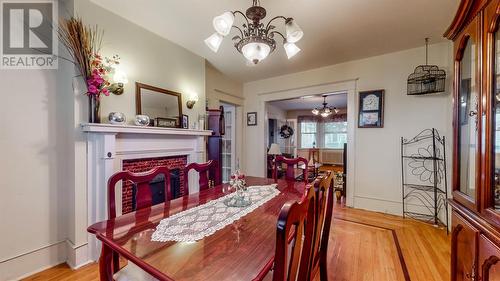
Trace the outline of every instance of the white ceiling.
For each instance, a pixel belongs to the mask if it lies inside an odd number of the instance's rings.
[[[248,0],[92,0],[97,4],[163,37],[180,45],[205,58],[218,69],[227,75],[244,82],[290,73],[411,48],[423,45],[425,37],[431,37],[431,43],[445,40],[442,35],[451,21],[458,6],[459,0],[313,0],[261,0],[261,5],[267,9],[267,16],[264,22],[275,16],[280,15],[294,18],[304,31],[304,37],[297,45],[303,50],[289,61],[280,43],[276,51],[258,65],[253,67],[248,66],[242,55],[236,51],[231,40],[235,31],[226,37],[218,53],[213,53],[204,43],[204,39],[213,33],[212,18],[228,10],[240,10],[244,12],[252,3]],[[283,26],[276,21],[277,30],[283,31]],[[238,17],[234,24],[241,24],[242,20]]]
[[[276,101],[269,102],[270,105],[274,106],[286,111],[291,110],[311,110],[314,108],[322,108],[323,97],[319,95],[306,98],[301,98],[291,99]],[[326,101],[330,107],[343,108],[347,108],[347,93],[337,93],[335,94],[331,94],[327,96]]]

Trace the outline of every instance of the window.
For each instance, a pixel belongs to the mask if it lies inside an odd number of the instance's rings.
[[[339,149],[343,148],[344,145],[347,141],[347,122],[329,122],[324,124],[324,144],[323,148]]]
[[[298,138],[299,140],[299,148],[304,149],[316,147],[318,148],[333,149],[342,149],[347,140],[347,127],[346,116],[341,115],[334,119],[329,119],[328,121],[307,116],[298,118],[299,126]]]
[[[316,143],[317,123],[315,122],[301,122],[301,134],[300,138],[301,142],[301,148],[313,148],[313,147]]]

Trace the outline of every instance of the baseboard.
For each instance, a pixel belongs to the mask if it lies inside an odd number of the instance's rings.
[[[74,270],[93,262],[93,261],[89,259],[88,247],[88,243],[84,243],[80,245],[76,246],[70,241],[66,239],[66,251],[67,255],[66,262],[70,268]]]
[[[354,208],[372,211],[401,216],[402,216],[402,203],[393,201],[376,198],[372,198],[361,196],[356,196],[355,194],[353,205]]]
[[[24,254],[20,255],[2,262],[0,265],[0,275],[3,280],[18,280],[29,276],[46,269],[65,262],[66,260],[66,245],[65,241],[61,241]]]
[[[359,209],[384,213],[399,216],[403,216],[402,212],[403,208],[402,202],[395,201],[377,198],[367,197],[357,195],[359,196],[354,196],[354,202],[353,207]],[[412,211],[420,212],[424,213],[428,210],[423,206],[418,204],[406,203],[408,205],[412,208]],[[444,221],[447,219],[442,211],[439,216],[442,221]]]

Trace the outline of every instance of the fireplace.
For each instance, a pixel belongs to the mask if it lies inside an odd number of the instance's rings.
[[[181,156],[174,156],[153,158],[131,159],[123,160],[122,166],[124,171],[128,171],[136,173],[145,172],[159,166],[167,166],[171,170],[170,175],[170,181],[172,197],[176,198],[184,195],[184,168],[187,163],[187,158],[186,154]],[[122,213],[125,214],[135,210],[136,186],[130,182],[122,182]],[[163,183],[165,179],[164,175],[159,175],[150,182],[153,204],[164,203],[164,196]]]

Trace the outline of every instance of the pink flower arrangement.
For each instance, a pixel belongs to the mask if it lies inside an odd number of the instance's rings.
[[[110,92],[108,88],[111,84],[110,77],[114,69],[114,66],[119,64],[119,57],[116,55],[112,57],[112,59],[107,58],[103,61],[99,54],[94,54],[90,60],[90,64],[91,72],[89,76],[86,81],[87,85],[87,95],[91,96],[95,96],[98,98],[102,95],[109,96],[109,92]]]

